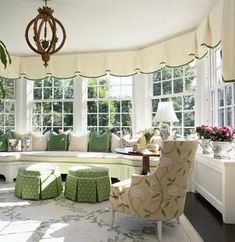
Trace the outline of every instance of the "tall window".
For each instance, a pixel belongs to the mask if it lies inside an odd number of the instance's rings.
[[[174,105],[175,112],[180,122],[175,122],[170,124],[172,129],[176,131],[178,135],[182,136],[186,136],[192,133],[195,127],[195,92],[196,88],[195,69],[195,62],[176,68],[170,68],[166,67],[158,71],[153,74],[153,80],[152,113],[152,119],[157,111],[158,104],[159,102],[172,100]],[[159,127],[159,123],[155,126]]]
[[[211,120],[213,125],[218,126],[228,125],[229,126],[235,126],[235,84],[229,83],[224,83],[221,76],[221,61],[220,48],[217,48],[211,52],[211,69],[212,71],[210,87],[211,105]]]
[[[9,79],[1,78],[1,80],[3,84],[4,90],[6,91],[6,95],[5,99],[0,100],[0,132],[2,133],[15,128],[15,80]]]
[[[87,79],[87,126],[88,130],[96,130],[102,132],[107,129],[111,129],[114,134],[121,135],[131,132],[132,128],[132,77],[119,77],[107,76],[100,78],[95,78]]]
[[[42,133],[49,130],[56,130],[54,131],[63,130],[73,130],[73,79],[62,79],[50,78],[42,80],[37,80],[33,82],[33,106],[32,129],[34,131],[40,132]]]

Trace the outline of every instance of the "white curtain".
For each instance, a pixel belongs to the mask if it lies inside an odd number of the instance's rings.
[[[183,65],[191,61],[196,57],[201,58],[207,53],[209,47],[214,47],[220,43],[221,39],[221,35],[223,11],[228,11],[226,9],[233,5],[233,13],[230,15],[224,14],[224,18],[223,25],[229,25],[230,27],[223,31],[225,38],[223,52],[226,57],[225,68],[223,69],[227,75],[223,75],[225,79],[230,78],[231,68],[226,62],[231,62],[229,58],[234,58],[234,54],[230,54],[228,50],[231,50],[234,43],[234,38],[228,41],[230,33],[233,32],[234,36],[234,0],[225,0],[225,10],[224,8],[224,0],[220,0],[217,4],[199,26],[195,30],[185,34],[142,49],[137,50],[110,52],[89,53],[61,55],[56,55],[52,56],[47,69],[43,65],[40,56],[26,57],[12,57],[12,64],[5,70],[0,67],[0,76],[11,78],[16,78],[23,74],[26,78],[33,79],[38,79],[43,78],[50,74],[56,77],[63,78],[71,77],[77,74],[88,77],[96,77],[104,75],[108,72],[111,74],[121,76],[133,75],[139,71],[143,73],[151,73],[161,68],[165,65],[170,66],[178,66]],[[225,20],[226,17],[233,18],[232,24],[227,24],[230,20]],[[234,78],[234,67],[233,72],[233,80]],[[229,8],[230,14],[232,10]],[[233,52],[234,53],[234,45]]]
[[[223,16],[223,20],[222,25],[223,23],[222,34],[221,42],[222,56],[222,74],[224,81],[235,81],[235,0],[225,0],[224,3]]]

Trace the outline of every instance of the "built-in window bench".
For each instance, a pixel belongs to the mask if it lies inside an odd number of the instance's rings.
[[[58,165],[62,174],[67,174],[69,167],[75,165],[91,165],[105,167],[109,168],[109,173],[110,177],[116,178],[122,180],[130,178],[132,174],[139,174],[142,169],[142,157],[122,155],[114,153],[88,152],[62,151],[34,151],[30,152],[0,152],[0,174],[4,176],[7,182],[13,182],[17,175],[18,168],[23,165],[35,163],[40,162],[45,162],[54,163]],[[155,169],[158,163],[159,157],[150,157],[150,166],[151,170]]]
[[[232,155],[230,159],[217,159],[213,158],[213,155],[205,155],[197,152],[195,163],[193,175],[194,179],[194,190],[199,193],[213,205],[216,209],[222,213],[224,223],[230,223],[235,224],[235,155]]]

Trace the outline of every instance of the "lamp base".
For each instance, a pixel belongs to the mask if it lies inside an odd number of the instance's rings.
[[[170,134],[170,128],[168,124],[161,124],[160,129],[160,135],[162,139],[163,140],[167,140],[169,138]]]

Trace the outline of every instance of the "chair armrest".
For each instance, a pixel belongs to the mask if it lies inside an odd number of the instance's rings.
[[[119,196],[125,193],[129,190],[131,183],[131,179],[127,179],[111,185],[111,194],[115,194],[115,195]]]

